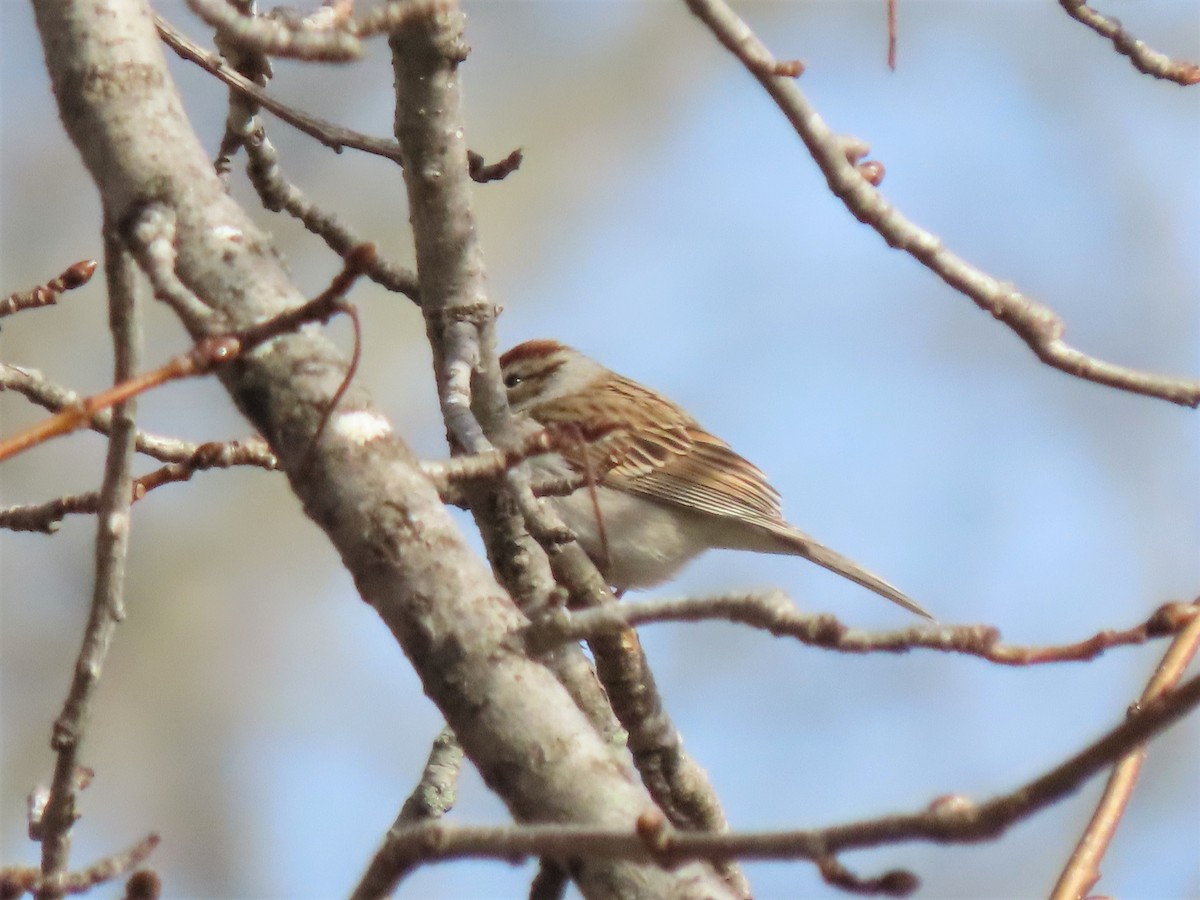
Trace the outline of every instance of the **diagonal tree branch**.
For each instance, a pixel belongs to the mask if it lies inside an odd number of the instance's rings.
[[[685,0],[690,10],[712,31],[715,37],[747,67],[784,114],[824,174],[832,192],[839,197],[855,217],[878,232],[890,246],[908,253],[949,285],[972,300],[980,308],[1008,326],[1045,363],[1068,374],[1092,382],[1194,408],[1200,405],[1200,381],[1153,374],[1110,363],[1083,353],[1064,341],[1065,325],[1061,318],[1050,308],[980,270],[946,248],[940,238],[902,216],[847,158],[846,150],[792,78],[771,73],[774,56],[739,16],[722,0]]]
[[[412,455],[360,386],[352,385],[315,443],[315,434],[344,378],[347,364],[313,328],[277,337],[217,373],[237,404],[269,443],[307,515],[327,533],[363,596],[387,624],[475,766],[518,819],[552,823],[575,822],[606,826],[630,823],[652,802],[546,665],[526,657],[518,635],[526,620],[470,548]],[[246,328],[302,304],[265,237],[229,196],[192,131],[162,57],[150,9],[141,0],[41,0],[34,9],[62,120],[99,189],[107,217],[132,229],[152,203],[173,211],[178,280],[218,314],[213,317],[189,316],[183,306],[176,310],[196,338],[207,337],[219,318],[222,330]],[[689,864],[669,871],[654,865],[602,861],[586,863],[575,877],[585,895],[724,897],[728,891],[709,865]],[[433,79],[455,78],[437,38],[439,29],[461,25],[457,11],[406,26],[403,57],[415,66],[431,66]]]
[[[1103,794],[1091,819],[1050,896],[1052,900],[1071,900],[1088,895],[1100,877],[1099,865],[1110,844],[1130,799],[1146,755],[1144,746],[1131,751],[1119,761],[1110,775]],[[1161,698],[1176,686],[1200,647],[1200,616],[1196,616],[1176,637],[1165,654],[1142,695],[1138,705],[1132,708],[1130,714],[1135,716],[1140,708]]]
[[[1187,61],[1176,61],[1150,47],[1127,32],[1116,19],[1107,17],[1093,9],[1083,0],[1059,0],[1059,4],[1069,16],[1110,41],[1117,52],[1129,58],[1130,62],[1138,71],[1156,78],[1172,81],[1184,87],[1200,83],[1200,65]]]

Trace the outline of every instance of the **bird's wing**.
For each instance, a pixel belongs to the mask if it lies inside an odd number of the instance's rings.
[[[594,434],[582,436],[577,444],[568,439],[560,451],[572,467],[606,485],[660,501],[719,516],[735,518],[772,528],[783,524],[779,497],[763,473],[673,404],[634,382],[617,376],[605,382],[590,401],[585,420],[596,424]],[[558,422],[552,403],[538,410],[543,426],[565,425],[566,415]],[[578,408],[570,413],[578,417]]]

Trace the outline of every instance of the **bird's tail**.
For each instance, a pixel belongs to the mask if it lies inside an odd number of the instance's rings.
[[[850,580],[924,618],[935,621],[931,614],[894,586],[860,566],[848,558],[828,548],[801,532],[790,530],[779,535],[793,548],[793,552],[830,571]]]

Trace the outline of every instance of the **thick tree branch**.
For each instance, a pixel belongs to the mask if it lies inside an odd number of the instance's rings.
[[[314,446],[316,430],[344,378],[346,364],[313,328],[275,338],[220,370],[219,375],[238,405],[270,444],[307,514],[327,533],[362,593],[392,631],[473,763],[520,820],[557,823],[574,822],[613,827],[634,820],[651,802],[546,666],[525,657],[518,635],[526,621],[467,544],[409,451],[360,387],[353,384]],[[227,194],[188,122],[165,67],[149,8],[138,0],[44,0],[34,6],[61,117],[99,188],[105,210],[113,221],[136,222],[151,199],[173,211],[179,281],[218,312],[222,330],[247,328],[304,302],[281,269],[270,243]],[[587,895],[725,897],[724,886],[706,865],[689,865],[668,872],[656,866],[603,862],[586,866],[578,881]],[[414,60],[442,66],[440,49],[416,31],[405,42]],[[214,322],[184,314],[185,323],[198,339],[212,334]]]

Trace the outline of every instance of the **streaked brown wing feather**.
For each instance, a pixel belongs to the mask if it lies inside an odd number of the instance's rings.
[[[626,484],[627,489],[717,515],[737,518],[769,526],[781,524],[782,520],[779,496],[767,482],[764,474],[719,439],[697,427],[688,429],[692,444],[688,454],[675,457],[664,466]]]
[[[531,411],[546,426],[573,422],[583,411],[585,420],[600,423],[595,439],[562,448],[563,455],[573,467],[612,487],[719,516],[729,516],[769,527],[783,523],[778,495],[767,482],[764,474],[673,404],[634,382],[615,375],[586,401],[577,395],[572,401],[592,408],[557,409],[552,401]]]

